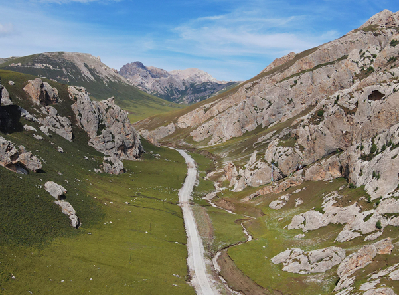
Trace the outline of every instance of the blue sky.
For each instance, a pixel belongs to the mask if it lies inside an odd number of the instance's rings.
[[[61,51],[84,52],[100,57],[104,63],[119,70],[124,64],[135,61],[169,70],[191,68],[199,68],[206,71],[219,80],[246,80],[256,75],[276,58],[284,55],[292,51],[299,52],[335,39],[358,27],[374,14],[386,9],[396,12],[399,8],[399,1],[331,0],[274,1],[258,0],[237,1],[233,0],[140,0],[0,0],[0,57],[19,56],[51,51]]]

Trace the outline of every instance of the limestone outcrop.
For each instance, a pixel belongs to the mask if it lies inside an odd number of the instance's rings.
[[[11,99],[10,101],[9,93],[5,87],[1,84],[1,80],[0,83],[0,99],[1,103],[0,105],[4,106],[11,105],[12,103]]]
[[[122,161],[117,157],[114,154],[113,156],[105,157],[104,158],[103,165],[103,169],[105,173],[117,175],[125,172]]]
[[[36,105],[40,105],[45,106],[59,102],[58,101],[58,90],[55,88],[51,87],[49,83],[45,82],[44,82],[39,78],[34,79],[36,80],[29,80],[27,85],[24,88],[25,92],[27,93],[29,97]]]
[[[123,110],[115,104],[113,98],[99,102],[91,100],[84,88],[74,87],[70,86],[68,89],[71,98],[77,101],[72,106],[78,125],[86,131],[89,137],[89,144],[99,151],[109,156],[115,155],[121,159],[127,159],[131,160],[139,158],[140,154],[144,151],[140,141],[139,135],[128,119],[127,112]]]
[[[372,244],[364,246],[357,251],[358,252],[353,253],[345,258],[338,267],[337,272],[340,279],[334,291],[339,291],[344,288],[351,289],[351,284],[352,285],[355,279],[351,276],[358,270],[363,268],[367,265],[372,262],[376,255],[381,254],[390,254],[394,246],[393,245],[390,238],[388,238]]]
[[[75,210],[71,204],[65,200],[67,191],[64,187],[52,181],[47,181],[44,186],[45,190],[53,197],[57,200],[53,202],[61,207],[62,213],[68,215],[69,218],[71,222],[71,226],[75,228],[79,228],[80,224],[80,221],[77,215]]]
[[[55,133],[68,140],[68,141],[72,141],[73,136],[72,132],[72,128],[71,121],[66,117],[60,116],[55,108],[51,106],[41,107],[41,112],[46,116],[42,118],[38,118],[38,122],[42,125],[40,129],[47,135],[49,135],[48,130],[50,130]]]
[[[36,172],[42,168],[42,164],[40,160],[30,152],[26,150],[24,146],[20,146],[19,148],[16,148],[13,143],[0,136],[0,165],[9,169],[16,172],[26,174],[28,170]]]
[[[337,247],[327,247],[329,248],[320,249],[307,252],[304,251],[299,248],[288,249],[273,257],[271,260],[274,264],[283,264],[283,271],[302,274],[313,273],[322,273],[330,269],[336,265],[340,264],[345,257],[345,250],[341,248]]]
[[[174,133],[175,131],[175,127],[174,123],[171,123],[166,126],[161,126],[159,127],[154,130],[150,131],[143,129],[139,131],[141,136],[150,142],[155,145],[159,145],[158,141]]]

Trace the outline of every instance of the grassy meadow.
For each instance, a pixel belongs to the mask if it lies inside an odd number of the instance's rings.
[[[38,173],[18,174],[0,166],[0,295],[31,294],[195,294],[194,290],[188,283],[186,237],[181,209],[178,205],[178,191],[185,180],[187,169],[185,162],[178,152],[167,148],[159,148],[142,141],[146,153],[137,161],[123,161],[127,173],[117,176],[93,172],[102,165],[103,155],[87,145],[88,139],[85,132],[73,124],[73,142],[68,141],[52,132],[50,137],[39,131],[23,131],[22,125],[27,124],[39,130],[39,125],[21,118],[19,126],[12,132],[7,134],[0,132],[0,136],[12,141],[16,147],[22,145],[41,160],[43,167]],[[1,81],[10,93],[11,101],[35,114],[36,110],[22,89],[33,76],[8,71],[0,70]],[[54,198],[43,189],[44,183],[51,180],[61,185],[67,190],[66,199],[74,207],[81,222],[80,229],[71,228],[68,216],[61,213],[61,209],[54,202]],[[69,117],[74,122],[66,85],[49,80],[51,85],[58,89],[61,100],[55,107],[60,115]],[[43,136],[43,140],[33,139],[34,133]],[[8,85],[8,80],[14,81],[15,85]],[[62,147],[63,153],[58,152],[58,147]]]
[[[72,178],[66,178],[68,174],[64,174],[67,181],[78,183],[68,186],[58,180],[68,190],[66,198],[75,208],[83,224],[77,231],[70,226],[68,219],[55,204],[51,204],[52,197],[42,189],[37,189],[32,192],[11,189],[1,196],[2,205],[0,209],[3,218],[1,232],[6,231],[6,237],[22,236],[16,240],[2,241],[0,255],[1,269],[0,286],[1,294],[82,294],[194,294],[194,289],[187,284],[186,245],[186,238],[181,210],[178,206],[177,192],[185,178],[186,166],[182,157],[175,151],[146,145],[148,153],[143,161],[124,161],[127,173],[117,176],[90,173],[84,165],[83,156],[75,155],[76,160],[70,159],[73,172]],[[2,186],[12,187],[23,179],[22,186],[36,183],[40,185],[44,182],[46,173],[19,175],[0,167]],[[29,220],[29,233],[24,232],[25,220]],[[87,203],[89,214],[81,208],[81,204]],[[9,223],[13,232],[7,232]],[[48,232],[50,227],[56,232]],[[157,156],[152,156],[151,149]],[[30,242],[24,244],[24,239]],[[40,227],[36,227],[36,220]]]

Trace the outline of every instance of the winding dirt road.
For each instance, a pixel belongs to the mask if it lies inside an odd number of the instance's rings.
[[[207,274],[204,252],[202,241],[198,232],[196,223],[190,203],[192,191],[196,181],[197,175],[197,169],[194,161],[185,151],[177,149],[177,150],[184,158],[187,164],[188,170],[186,178],[182,188],[179,191],[179,204],[182,209],[187,237],[187,241],[188,257],[187,262],[190,274],[192,278],[191,283],[194,287],[197,294],[204,295],[219,294],[214,285],[211,275]]]

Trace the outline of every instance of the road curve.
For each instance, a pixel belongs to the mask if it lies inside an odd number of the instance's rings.
[[[196,223],[190,203],[192,193],[197,177],[197,169],[194,161],[184,150],[176,149],[184,158],[187,164],[188,170],[186,178],[182,188],[179,191],[179,204],[182,209],[186,232],[187,234],[187,241],[188,257],[187,262],[190,274],[192,278],[191,283],[194,287],[197,294],[204,295],[219,294],[212,281],[211,276],[206,273],[206,265],[204,255],[204,251],[201,239],[198,232]]]

